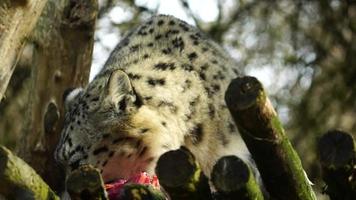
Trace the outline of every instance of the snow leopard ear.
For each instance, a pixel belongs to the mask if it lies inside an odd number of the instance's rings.
[[[63,102],[66,110],[71,106],[74,99],[81,93],[82,93],[83,89],[81,88],[69,88],[67,89],[63,92],[62,99]]]
[[[107,86],[107,98],[110,103],[115,105],[120,111],[128,111],[132,108],[136,107],[140,104],[138,104],[140,98],[138,96],[135,92],[130,80],[128,76],[124,71],[120,70],[115,70],[110,76]]]

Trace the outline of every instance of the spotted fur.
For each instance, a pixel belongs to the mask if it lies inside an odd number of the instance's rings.
[[[126,178],[140,171],[154,172],[155,163],[161,154],[169,150],[176,149],[183,145],[190,149],[208,176],[213,165],[220,156],[230,154],[235,154],[248,161],[248,152],[239,135],[224,102],[224,92],[232,78],[236,77],[238,70],[236,64],[228,54],[200,31],[184,22],[173,17],[160,15],[152,18],[127,35],[118,45],[109,58],[102,70],[90,84],[85,89],[77,89],[70,93],[65,100],[66,108],[65,122],[61,138],[56,151],[56,158],[71,170],[84,163],[90,163],[100,169],[106,182],[118,178]]]

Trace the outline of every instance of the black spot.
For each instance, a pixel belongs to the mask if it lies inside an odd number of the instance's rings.
[[[190,106],[195,106],[199,101],[200,96],[199,98],[199,96],[193,99],[193,100],[189,102]]]
[[[125,110],[127,105],[126,100],[125,98],[123,99],[119,102],[119,109],[123,111]]]
[[[153,27],[152,29],[151,27],[148,32],[152,34],[154,31]]]
[[[189,114],[187,114],[186,117],[187,119],[184,121],[188,121],[192,119],[192,117],[191,113]]]
[[[166,126],[166,122],[161,122],[161,123],[165,128]]]
[[[198,41],[194,41],[193,44],[194,45],[199,45],[199,42]]]
[[[70,126],[70,130],[73,130],[74,129],[72,125]]]
[[[216,80],[221,79],[219,80],[224,80],[225,78],[225,76],[224,76],[222,71],[218,71],[218,73],[214,75],[213,74],[213,79]]]
[[[220,90],[220,86],[216,84],[213,84],[212,87],[212,89],[216,92]]]
[[[214,59],[215,60],[210,61],[214,64],[218,64],[218,61]]]
[[[181,65],[182,69],[183,69],[187,71],[192,71],[193,70],[193,66],[189,64],[183,64]]]
[[[129,78],[135,80],[137,80],[141,78],[141,75],[130,73],[128,73]]]
[[[208,107],[208,113],[211,118],[214,118],[215,114],[215,108],[213,104],[209,104]]]
[[[172,19],[169,23],[170,26],[171,24],[171,26],[175,25],[175,23]]]
[[[198,57],[198,56],[195,52],[191,52],[193,53],[188,54],[188,57],[190,61],[192,61]]]
[[[95,102],[99,100],[99,97],[94,97],[96,98],[93,98],[89,101],[94,102]]]
[[[159,107],[165,106],[168,107],[171,111],[172,113],[176,113],[178,109],[179,108],[172,103],[164,101],[160,101],[158,105],[156,106]]]
[[[148,43],[147,46],[149,47],[153,47],[154,44],[152,43]]]
[[[165,36],[167,39],[170,35],[174,35],[179,33],[179,30],[178,30],[172,29],[174,30],[170,30],[165,33]]]
[[[178,48],[181,52],[184,48],[184,43],[181,37],[179,37],[174,39],[173,38],[172,43],[174,48]]]
[[[109,137],[111,135],[108,133],[106,133],[102,135],[102,138],[105,139]]]
[[[165,70],[169,69],[170,70],[174,70],[175,68],[175,67],[174,63],[165,63],[162,62],[158,63],[155,65],[154,66],[155,69],[161,70]]]
[[[67,142],[70,148],[71,146],[72,148],[73,143],[72,145],[72,139],[69,137],[68,136]]]
[[[202,50],[203,53],[209,50],[208,49],[207,47],[203,47]]]
[[[158,26],[160,26],[164,24],[164,21],[163,20],[159,20],[157,23]]]
[[[83,146],[79,145],[75,148],[75,150],[73,151],[78,152],[83,152],[84,149]]]
[[[81,124],[80,120],[77,120],[77,124],[80,125]]]
[[[130,51],[132,52],[136,52],[139,48],[139,45],[134,45],[130,47]]]
[[[104,167],[108,162],[108,160],[106,160],[102,163],[102,167]]]
[[[189,31],[189,29],[188,25],[187,25],[184,23],[179,23],[179,26],[185,31]]]
[[[129,154],[125,157],[129,158],[133,155],[131,154]]]
[[[191,132],[192,140],[193,144],[197,144],[201,142],[203,138],[203,129],[202,124],[197,124],[193,129]]]
[[[150,56],[148,54],[144,54],[143,58],[146,59]]]
[[[162,38],[162,36],[163,35],[159,34],[155,36],[155,40],[158,40]]]
[[[202,80],[206,80],[206,77],[204,73],[202,72],[200,72],[199,75]]]
[[[149,96],[142,98],[147,101],[151,100],[152,98],[152,96]]]
[[[147,32],[142,29],[138,31],[138,35],[145,36],[148,34]]]
[[[134,138],[130,137],[119,137],[121,138],[117,138],[112,141],[112,144],[117,144],[118,143],[130,141],[134,140]]]
[[[207,63],[201,66],[201,70],[204,71],[208,69],[209,65]]]
[[[86,153],[83,157],[84,160],[88,159],[88,155]]]
[[[204,87],[206,92],[207,92],[208,97],[213,97],[211,96],[215,93],[207,87]]]
[[[93,151],[93,155],[97,155],[101,153],[107,152],[109,149],[105,146],[101,147],[100,147],[96,149]]]
[[[72,170],[77,169],[79,167],[80,161],[81,160],[76,160],[76,161],[71,163],[70,166]]]
[[[162,53],[167,55],[168,54],[172,53],[172,52],[171,48],[167,47],[169,48],[162,49]]]
[[[228,128],[229,126],[229,130],[231,133],[235,132],[236,129],[234,123],[230,122]]]
[[[198,40],[198,37],[196,35],[192,34],[191,33],[190,38],[194,41]]]
[[[108,155],[109,159],[110,158],[114,155],[115,152],[114,151],[110,151]]]
[[[235,74],[236,75],[240,74],[239,73],[237,69],[233,69],[233,71]]]
[[[142,134],[147,132],[148,131],[150,130],[148,128],[144,128],[140,130],[141,135]]]
[[[162,79],[158,79],[148,78],[147,83],[152,86],[160,85],[161,86],[165,85],[165,79],[161,78]]]
[[[185,81],[185,85],[184,88],[186,89],[190,89],[192,84],[192,81],[188,79]]]

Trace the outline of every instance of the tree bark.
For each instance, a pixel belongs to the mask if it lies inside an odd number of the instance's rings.
[[[295,200],[312,200],[316,199],[310,184],[302,167],[300,159],[286,136],[283,128],[276,113],[263,88],[261,83],[255,78],[251,77],[241,77],[233,80],[230,84],[226,92],[225,99],[228,107],[248,148],[254,159],[261,174],[264,183],[267,190],[273,199],[286,200],[284,199]]]
[[[4,147],[0,146],[0,200],[2,195],[8,199],[32,199],[55,200],[59,200],[59,198],[49,187],[42,179],[41,177],[37,175],[35,171],[22,160],[16,156],[12,154],[9,150]]]
[[[340,199],[347,200],[352,200],[356,199],[356,146],[354,141],[351,135],[347,133],[337,130],[333,130],[328,132],[320,138],[318,145],[318,155],[320,162],[322,171],[322,175],[323,179],[327,185],[325,192],[329,195],[331,200],[336,200]]]
[[[67,183],[67,190],[72,200],[107,200],[108,198],[104,187],[104,183],[99,171],[91,166],[89,165],[83,165],[74,171],[68,176]]]
[[[60,171],[54,160],[53,154],[59,138],[64,117],[63,112],[62,95],[65,89],[72,87],[78,87],[86,85],[88,81],[92,57],[94,29],[97,10],[97,0],[50,0],[47,4],[37,25],[36,31],[32,36],[35,48],[32,67],[31,88],[31,92],[28,99],[28,108],[22,138],[18,147],[19,155],[35,169],[54,190],[59,191],[63,190],[64,180],[63,172]]]
[[[189,151],[188,149],[182,147],[181,149],[171,151],[167,152],[160,157],[157,163],[156,172],[159,179],[160,183],[167,192],[172,200],[186,199],[197,200],[201,199],[207,200],[212,199],[211,191],[210,190],[207,177],[203,174],[200,168],[193,155]]]
[[[225,156],[220,158],[214,166],[211,177],[213,179],[211,180],[218,192],[217,192],[214,199],[221,200],[232,200],[236,199],[243,200],[263,200],[264,198],[259,186],[256,181],[252,173],[247,164],[246,164],[239,158],[235,156]]]
[[[12,74],[14,70],[18,59],[24,46],[26,39],[29,35],[33,29],[47,1],[45,0],[2,0],[0,3],[0,70],[0,102],[3,97],[8,84]]]

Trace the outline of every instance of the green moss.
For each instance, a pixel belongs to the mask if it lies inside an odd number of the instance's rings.
[[[14,155],[7,149],[4,147],[0,146],[0,193],[4,196],[9,199],[21,199],[25,198],[28,199],[59,200],[59,198],[49,187],[35,171],[21,159]]]

